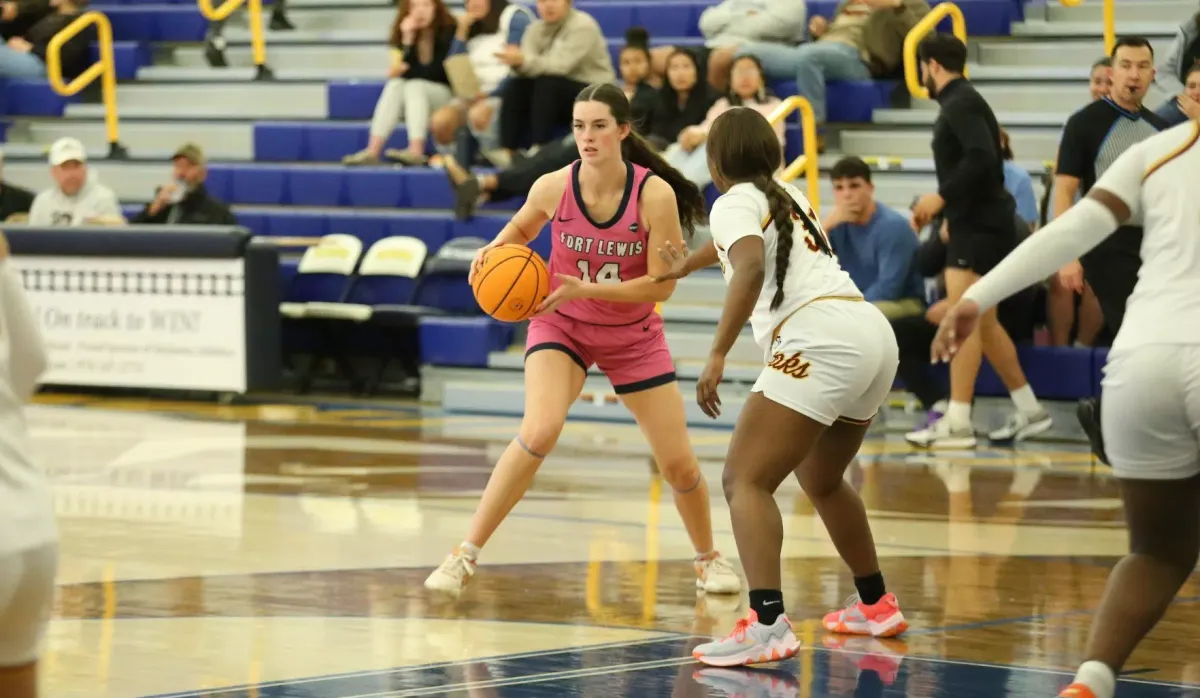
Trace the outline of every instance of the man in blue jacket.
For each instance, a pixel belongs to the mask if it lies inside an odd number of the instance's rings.
[[[822,223],[840,263],[863,293],[867,301],[874,303],[890,320],[924,313],[924,283],[914,262],[920,243],[905,215],[874,200],[874,187],[869,166],[861,159],[850,156],[837,162],[830,173],[834,188],[835,207]]]

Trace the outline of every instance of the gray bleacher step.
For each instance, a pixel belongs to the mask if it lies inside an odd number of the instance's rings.
[[[980,42],[972,48],[979,63],[992,66],[1015,66],[1034,67],[1057,66],[1089,66],[1104,55],[1104,47],[1101,33],[1097,33],[1094,38],[1033,41],[1027,40],[1033,37],[1024,37],[1025,40]],[[1149,37],[1157,55],[1164,53],[1170,45],[1171,39]]]
[[[845,130],[840,133],[840,151],[848,153],[877,154],[882,153],[897,157],[930,157],[930,132],[928,126],[918,128],[890,129],[879,128]],[[1058,128],[1045,128],[1007,127],[1014,153],[1022,160],[1051,160],[1056,158],[1061,128],[1061,122]]]
[[[711,350],[713,335],[711,328],[695,329],[678,329],[670,327],[665,329],[665,334],[672,357],[677,361],[701,361],[706,360]],[[727,355],[727,362],[751,364],[763,361],[763,351],[757,346],[749,329],[747,328],[742,331],[731,350]]]
[[[270,66],[291,69],[359,69],[369,74],[373,72],[381,77],[385,74],[389,59],[387,44],[382,39],[377,45],[363,46],[334,46],[318,49],[313,46],[268,46],[267,61]],[[160,48],[155,51],[155,64],[195,67],[203,67],[208,65],[202,45],[182,45],[169,48]],[[230,46],[226,51],[226,57],[230,66],[254,66],[250,46]]]
[[[117,90],[118,114],[123,118],[198,118],[293,119],[326,119],[329,113],[326,86],[318,84],[296,84],[263,82],[213,85],[123,85]],[[66,110],[67,117],[95,118],[104,116],[104,104],[69,104]]]
[[[1015,126],[1050,127],[1057,125],[1061,127],[1074,110],[1035,112],[1004,111],[1004,105],[991,102],[996,110],[996,118],[1001,125],[1007,128]],[[928,109],[876,109],[873,114],[873,122],[877,125],[909,125],[932,126],[938,115],[936,110]],[[1079,106],[1086,105],[1088,101],[1086,97],[1079,102]]]
[[[303,44],[309,45],[364,44],[387,44],[393,14],[379,22],[364,21],[361,26],[336,27],[314,24],[307,28],[299,24],[295,30],[287,31],[268,31],[264,33],[265,44],[269,47]],[[252,39],[249,29],[237,28],[231,28],[223,32],[229,46],[250,45]],[[347,16],[353,17],[358,15],[358,11],[350,11]],[[371,20],[371,15],[366,15],[367,20]]]
[[[124,163],[116,161],[101,160],[90,162],[90,170],[95,172],[100,182],[114,190],[119,200],[124,201],[144,200],[151,197],[155,189],[168,181],[171,176],[171,167],[168,162],[154,163]],[[52,185],[49,167],[44,163],[20,162],[22,163],[6,163],[4,170],[5,180],[35,191],[39,191]]]
[[[664,321],[668,326],[682,329],[692,325],[706,325],[709,330],[715,329],[715,325],[719,320],[723,309],[723,305],[714,304],[710,305],[698,305],[684,296],[673,295],[672,299],[662,305],[661,312]]]
[[[1044,37],[1049,38],[1072,37],[1103,37],[1103,24],[1098,21],[1044,21],[1031,20],[1023,22],[1013,22],[1011,32],[1014,37]],[[1120,35],[1137,35],[1149,38],[1170,39],[1177,31],[1179,26],[1189,15],[1195,13],[1195,7],[1190,11],[1184,10],[1177,18],[1164,21],[1143,20],[1139,21],[1120,21],[1119,30]]]
[[[139,83],[211,83],[215,84],[242,83],[265,84],[254,80],[256,70],[252,67],[237,67],[215,68],[208,66],[153,65],[140,68],[136,77]],[[271,66],[276,82],[310,82],[323,84],[330,81],[362,79],[376,81],[382,80],[385,76],[378,66],[343,68],[317,67],[300,69]]]
[[[393,3],[385,2],[358,0],[288,0],[287,6],[289,14],[300,9],[350,11],[359,11],[363,9],[391,8]],[[461,8],[463,0],[452,0],[446,4],[452,8]]]
[[[726,292],[726,286],[718,270],[712,269],[694,273],[678,281],[672,297],[677,300],[699,305],[719,306],[724,303]]]
[[[376,39],[381,33],[386,34],[395,18],[396,10],[393,6],[381,4],[375,7],[343,8],[289,7],[288,17],[298,32],[311,32],[353,30],[368,30],[374,32]],[[269,45],[291,32],[267,30],[266,40]],[[231,38],[243,32],[248,37],[250,32],[239,24],[236,28],[232,26],[226,31],[226,37]]]
[[[1139,0],[1132,2],[1114,2],[1114,17],[1121,26],[1142,22],[1179,24],[1185,18],[1196,12],[1196,3],[1190,1]],[[1075,7],[1067,7],[1058,2],[1047,2],[1044,6],[1026,5],[1025,13],[1026,21],[1042,19],[1054,22],[1083,22],[1098,23],[1103,21],[1103,2],[1084,2]]]
[[[446,412],[455,413],[521,416],[524,412],[524,388],[521,382],[499,382],[483,384],[479,382],[449,379],[442,387],[442,407]],[[633,423],[633,417],[616,398],[610,385],[602,379],[589,379],[580,398],[570,407],[569,418]],[[691,397],[694,393],[694,386],[681,381],[680,388],[683,393],[688,425],[733,427],[745,399],[745,393],[736,393],[732,390],[723,390],[722,401],[722,413],[716,421],[703,414]]]
[[[927,154],[923,157],[896,158],[883,154],[874,155],[869,153],[861,153],[854,156],[864,159],[874,172],[873,177],[884,177],[895,171],[910,172],[935,173],[935,166],[933,160]],[[827,150],[819,159],[821,170],[825,172],[832,168],[841,158],[846,157],[845,153],[832,150]],[[1045,170],[1045,161],[1018,158],[1015,162],[1023,169],[1032,174],[1041,175]]]
[[[200,145],[212,159],[229,158],[239,160],[253,159],[253,127],[251,123],[224,123],[212,121],[180,121],[152,122],[124,121],[120,123],[119,138],[134,157],[148,157],[152,154],[172,152],[185,142],[194,142]],[[8,142],[48,146],[60,137],[73,137],[79,139],[90,153],[107,154],[107,134],[102,117],[88,120],[66,119],[41,120],[17,119],[7,132]]]
[[[972,82],[982,86],[995,82],[1015,82],[1036,84],[1046,82],[1087,82],[1090,78],[1092,60],[1078,65],[1062,66],[990,65],[978,63],[969,63],[967,69]]]
[[[1069,115],[1090,101],[1087,80],[1073,82],[1032,84],[1026,83],[987,83],[977,84],[977,89],[993,108],[1009,113],[1035,113],[1060,112]],[[911,101],[915,111],[937,111],[940,105],[934,100],[915,99]]]

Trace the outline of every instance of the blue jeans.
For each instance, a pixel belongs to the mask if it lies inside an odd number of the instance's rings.
[[[799,93],[811,103],[816,121],[820,124],[826,120],[826,80],[862,81],[871,79],[870,72],[856,49],[844,43],[833,41],[819,41],[795,46],[762,42],[747,42],[741,45],[737,55],[752,55],[759,59],[769,79],[774,80],[796,79]],[[779,95],[784,98],[789,95]]]
[[[35,54],[14,51],[6,45],[0,44],[0,77],[30,79],[46,78],[46,66]]]
[[[673,143],[663,152],[663,156],[666,161],[702,190],[713,182],[708,164],[706,145],[702,144],[689,153],[683,150],[677,143]]]
[[[1156,115],[1162,118],[1167,122],[1168,126],[1174,126],[1186,122],[1189,117],[1178,107],[1177,96],[1172,96],[1155,111]]]

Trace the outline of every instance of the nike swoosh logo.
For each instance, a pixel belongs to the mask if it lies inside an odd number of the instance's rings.
[[[575,220],[575,218],[573,217],[569,219],[563,218],[560,216],[558,219],[559,222],[569,222]]]

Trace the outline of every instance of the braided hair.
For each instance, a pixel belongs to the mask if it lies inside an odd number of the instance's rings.
[[[770,218],[777,232],[775,271],[776,290],[769,307],[774,311],[783,303],[785,282],[795,241],[796,223],[800,224],[806,234],[804,242],[811,250],[832,256],[832,250],[816,225],[775,177],[783,159],[783,153],[776,133],[764,116],[752,108],[735,107],[720,115],[714,122],[709,132],[707,148],[710,169],[723,191],[738,183],[749,182],[764,194],[768,202]]]

